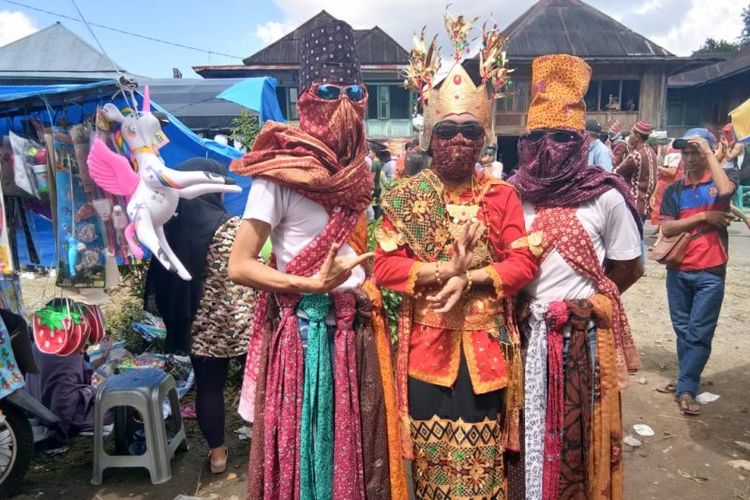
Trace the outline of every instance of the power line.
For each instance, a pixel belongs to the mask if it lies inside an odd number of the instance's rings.
[[[163,44],[204,53],[211,55],[217,55],[241,60],[243,57],[191,46],[175,42],[173,42],[149,36],[131,32],[117,28],[96,23],[90,22],[89,24],[96,27],[131,36]],[[50,11],[13,0],[3,0],[7,3],[22,7],[79,23],[83,22],[81,19],[56,12]]]

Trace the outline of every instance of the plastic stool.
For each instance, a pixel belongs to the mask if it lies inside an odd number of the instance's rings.
[[[113,467],[143,467],[148,468],[153,485],[168,482],[171,477],[171,461],[177,449],[187,451],[187,443],[179,405],[175,382],[172,376],[160,370],[152,369],[135,369],[110,377],[97,392],[95,407],[93,475],[91,482],[95,485],[101,485],[103,470]],[[105,452],[103,435],[104,417],[109,409],[115,408],[115,427],[114,432],[119,450],[123,441],[127,441],[127,407],[132,407],[142,415],[146,442],[146,449],[144,454],[136,456],[122,455],[110,455]],[[162,401],[168,396],[171,409],[170,421],[174,435],[169,441],[167,433],[167,427],[163,416]]]

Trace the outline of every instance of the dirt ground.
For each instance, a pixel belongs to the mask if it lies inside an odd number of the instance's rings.
[[[644,444],[636,449],[625,445],[625,499],[660,499],[701,500],[705,498],[750,500],[750,470],[733,469],[728,462],[735,460],[750,460],[750,447],[735,442],[750,443],[750,310],[748,297],[750,278],[750,231],[736,223],[731,230],[730,268],[728,273],[726,296],[714,342],[712,356],[705,370],[702,389],[720,395],[720,399],[705,406],[703,415],[697,418],[682,417],[671,397],[656,392],[653,388],[674,375],[676,368],[674,336],[669,319],[666,298],[664,268],[649,262],[646,276],[626,294],[624,300],[643,361],[643,369],[632,378],[632,383],[623,396],[625,432],[637,437],[633,429],[633,424],[646,423],[656,432],[653,437],[639,437]],[[163,485],[151,485],[145,470],[112,469],[105,473],[103,486],[91,486],[91,439],[78,438],[66,454],[52,458],[37,457],[17,499],[158,499],[171,500],[180,495],[220,499],[244,499],[248,442],[238,440],[234,431],[243,424],[237,416],[228,415],[227,432],[232,466],[226,474],[212,477],[206,466],[206,449],[194,421],[187,422],[191,451],[176,457],[172,464],[172,480]],[[235,395],[227,398],[227,407],[234,404]]]

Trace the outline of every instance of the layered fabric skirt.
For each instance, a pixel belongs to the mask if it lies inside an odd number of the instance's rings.
[[[610,323],[612,312],[611,301],[602,295],[596,295],[588,300],[571,300],[548,303],[540,301],[531,302],[523,330],[526,348],[524,425],[525,429],[524,447],[525,497],[530,500],[585,499],[621,499],[623,495],[623,474],[621,449],[622,431],[620,395],[615,356],[615,345]]]
[[[428,383],[409,377],[408,381],[409,401],[409,410],[414,451],[413,477],[416,499],[505,499],[507,488],[504,466],[504,450],[501,444],[501,427],[499,421],[502,414],[503,399],[501,390],[478,395],[474,393],[465,356],[462,351],[457,380],[453,387],[448,388]]]
[[[297,319],[298,326],[292,333],[298,338],[288,338],[287,332],[267,328],[262,342],[255,401],[254,422],[248,473],[248,499],[308,499],[325,500],[333,498],[391,499],[391,492],[386,417],[383,388],[372,323],[372,304],[364,294],[346,296],[346,308],[351,314],[342,321],[341,308],[336,309],[337,326],[324,324],[328,307],[313,307],[320,297],[322,302],[331,301],[325,296],[307,296],[299,306],[311,320]],[[304,352],[301,366],[296,366],[281,384],[271,385],[275,381],[270,375],[274,366],[270,352],[273,344],[292,342],[299,345],[298,352]],[[276,392],[281,405],[269,406],[271,389]],[[344,448],[351,451],[346,460],[339,459]],[[346,380],[346,391],[336,390]],[[283,359],[284,364],[291,364],[294,359]],[[312,317],[316,310],[321,313],[319,317]]]

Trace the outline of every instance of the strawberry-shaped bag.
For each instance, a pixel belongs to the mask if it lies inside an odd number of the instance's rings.
[[[68,335],[68,340],[65,348],[58,353],[58,355],[65,356],[79,352],[81,352],[89,337],[92,328],[87,320],[85,313],[88,307],[74,302],[70,307],[71,312],[77,312],[80,316],[80,322],[72,321]]]
[[[83,316],[77,308],[71,307],[69,301],[53,301],[34,314],[32,322],[35,342],[39,350],[47,354],[60,354],[71,349],[67,346],[71,336],[79,335],[83,333],[80,325],[83,320]],[[74,339],[73,342],[77,343],[81,339]]]
[[[105,332],[104,319],[100,307],[96,305],[90,305],[87,307],[86,316],[87,320],[91,328],[91,332],[89,338],[91,344],[97,344],[103,339]]]

